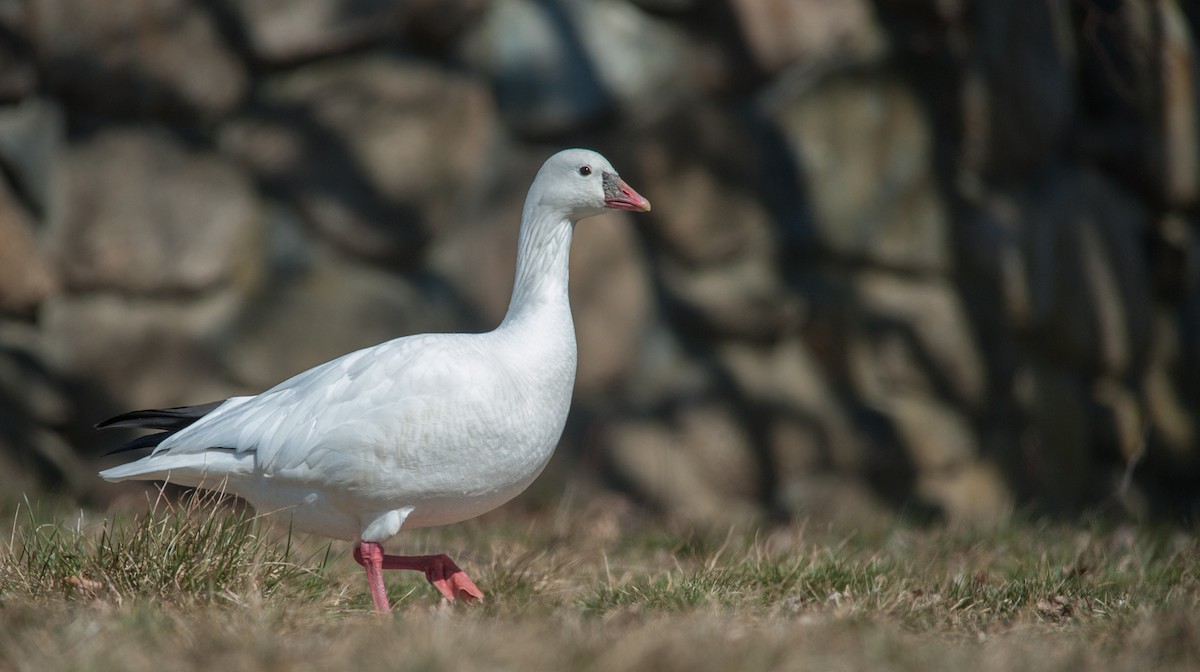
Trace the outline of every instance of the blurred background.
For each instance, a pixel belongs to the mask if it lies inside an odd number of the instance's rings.
[[[1098,509],[1141,518],[1191,520],[1200,501],[1200,5],[1186,0],[228,0],[0,0],[0,499],[58,492],[100,506],[119,490],[94,476],[102,453],[124,437],[93,432],[91,424],[122,410],[198,403],[260,390],[341,353],[412,332],[489,330],[509,300],[519,211],[533,174],[548,155],[569,145],[599,149],[655,207],[645,217],[605,216],[578,227],[571,266],[581,361],[573,411],[557,459],[530,497],[559,497],[566,482],[613,490],[656,510],[704,523],[900,510],[931,519],[987,523],[1023,511],[1067,516]]]

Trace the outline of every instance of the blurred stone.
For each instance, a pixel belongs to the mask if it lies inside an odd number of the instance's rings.
[[[228,328],[241,300],[233,291],[209,293],[191,301],[145,298],[131,298],[102,293],[58,296],[46,302],[41,313],[44,331],[43,356],[56,373],[85,387],[74,392],[95,405],[99,399],[104,409],[88,406],[93,412],[108,413],[113,409],[152,408],[201,403],[230,396],[236,391],[225,377],[214,350],[214,337]],[[88,426],[104,417],[79,417],[72,420]]]
[[[42,334],[37,325],[23,322],[0,321],[0,397],[4,398],[3,406],[25,418],[44,426],[61,426],[68,423],[73,410],[72,405],[65,392],[63,382],[45,364],[41,355]]]
[[[777,247],[772,218],[759,193],[760,167],[756,164],[755,138],[745,122],[729,111],[710,105],[697,105],[665,119],[654,127],[638,145],[636,175],[645,185],[641,192],[654,204],[654,211],[648,217],[654,224],[642,227],[651,238],[662,244],[669,253],[691,266],[724,262],[745,254],[773,255]]]
[[[859,479],[850,476],[818,474],[790,479],[782,485],[778,500],[781,509],[805,522],[845,529],[891,529],[894,525],[895,517],[891,510]]]
[[[291,111],[281,116],[239,121],[226,129],[222,144],[256,170],[294,194],[305,215],[339,246],[370,258],[385,260],[411,255],[427,236],[447,226],[460,211],[458,200],[479,176],[491,155],[495,129],[490,99],[481,82],[446,69],[384,57],[369,57],[305,67],[272,81],[264,92],[272,107]]]
[[[34,50],[28,38],[31,28],[31,2],[0,2],[0,103],[7,103],[19,101],[34,93],[38,80]]]
[[[631,2],[646,11],[658,14],[675,13],[681,13],[693,10],[701,3],[700,0],[631,0]]]
[[[12,194],[4,180],[0,179],[0,313],[27,315],[31,313],[48,297],[57,292],[58,282],[53,267],[41,249],[33,229],[33,223],[21,205]]]
[[[896,392],[890,395],[883,410],[894,423],[897,434],[918,474],[931,474],[961,468],[974,462],[980,456],[980,449],[973,429],[965,417],[952,406],[924,394]]]
[[[576,377],[575,395],[577,400],[595,399],[627,382],[650,324],[654,305],[649,270],[639,248],[633,228],[637,224],[630,215],[621,214],[595,218],[582,223],[577,230],[572,245],[570,296],[575,322],[579,359]]]
[[[38,483],[36,476],[38,469],[33,457],[34,451],[29,444],[28,432],[9,416],[12,412],[0,406],[0,498],[6,505],[16,505],[24,494],[37,492]]]
[[[373,190],[363,170],[342,139],[326,130],[272,116],[236,119],[223,127],[220,143],[224,153],[232,156],[295,207],[305,222],[341,248],[371,260],[393,263],[411,259],[426,241],[418,213],[404,204],[391,202]]]
[[[360,0],[353,2],[338,0],[240,0],[229,5],[239,16],[255,55],[266,62],[279,64],[339,53],[384,39],[398,33],[404,12],[404,4],[388,0]]]
[[[406,11],[406,19],[405,34],[415,43],[426,48],[441,50],[482,19],[486,12],[491,0],[408,0]]]
[[[1079,120],[1072,123],[1073,147],[1089,164],[1102,168],[1106,174],[1140,192],[1166,199],[1164,186],[1168,184],[1164,142],[1182,139],[1165,136],[1164,74],[1170,69],[1164,63],[1162,19],[1174,13],[1172,0],[1160,2],[1124,2],[1090,8],[1079,30],[1082,39],[1080,54],[1087,57],[1078,59],[1076,78],[1080,95]]]
[[[613,0],[568,0],[562,3],[533,0],[498,0],[493,2],[478,32],[466,49],[466,58],[493,80],[499,111],[508,126],[525,136],[546,138],[577,130],[616,113],[643,119],[664,112],[688,86],[686,78],[679,76],[688,59],[682,36],[667,25],[649,17],[630,4]]]
[[[785,288],[769,262],[752,256],[730,263],[691,269],[676,263],[663,262],[659,267],[659,276],[666,294],[666,309],[673,313],[673,319],[689,332],[690,337],[709,338],[720,336],[754,339],[768,338],[795,326],[799,320],[800,308],[798,301]]]
[[[1193,467],[1200,458],[1200,422],[1197,417],[1195,403],[1195,378],[1191,376],[1185,360],[1187,346],[1181,342],[1176,318],[1161,309],[1154,314],[1153,343],[1143,382],[1147,421],[1153,433],[1155,451],[1149,455],[1150,459],[1163,463],[1169,471]]]
[[[651,311],[651,321],[636,352],[629,384],[618,392],[620,405],[636,413],[657,414],[664,408],[680,399],[691,399],[703,397],[718,386],[712,368],[704,358],[688,349],[680,340],[680,334],[674,331],[659,311]]]
[[[799,174],[792,198],[809,198],[815,229],[810,244],[839,258],[911,271],[945,274],[950,268],[949,224],[934,175],[931,131],[919,102],[907,87],[895,80],[874,76],[831,76],[797,96],[780,100],[768,111],[793,153]]]
[[[607,430],[608,453],[615,469],[634,486],[638,494],[666,510],[689,520],[718,526],[747,521],[761,510],[759,467],[753,459],[753,451],[736,418],[721,404],[700,402],[683,408],[665,425],[650,421],[629,420],[613,423]]]
[[[1003,192],[989,192],[974,199],[975,203],[959,221],[958,238],[959,263],[972,283],[986,286],[999,302],[992,310],[974,312],[974,317],[982,322],[981,328],[996,331],[1004,329],[1029,330],[1034,319],[1027,259],[1025,253],[1022,206],[1017,195]]]
[[[1015,501],[1000,472],[994,466],[979,461],[950,471],[921,474],[916,489],[920,497],[936,505],[949,522],[956,525],[995,525],[1009,519],[1015,507]]]
[[[1164,178],[1163,190],[1170,206],[1182,208],[1195,203],[1200,196],[1200,54],[1192,31],[1197,30],[1197,24],[1189,25],[1187,16],[1176,0],[1162,0],[1156,4],[1160,27],[1159,62],[1162,91],[1162,144],[1164,152]]]
[[[1134,463],[1141,458],[1146,448],[1147,439],[1146,430],[1146,420],[1138,396],[1119,382],[1108,378],[1104,378],[1097,381],[1093,389],[1093,398],[1104,414],[1097,430],[1098,440],[1128,464]]]
[[[37,71],[34,65],[34,60],[14,43],[7,40],[0,40],[0,103],[9,103],[21,100],[33,93],[37,85]]]
[[[33,38],[44,67],[46,85],[81,111],[143,114],[169,113],[213,119],[231,110],[240,101],[247,87],[247,76],[232,52],[223,44],[208,13],[198,5],[182,0],[158,0],[152,3],[109,3],[102,0],[34,0]]]
[[[370,57],[359,60],[348,60],[304,68],[274,81],[269,90],[272,101],[302,106],[313,115],[313,120],[340,137],[353,157],[364,167],[364,177],[377,192],[395,200],[427,198],[439,190],[449,190],[474,176],[490,152],[494,130],[489,97],[483,83],[448,69],[383,57]]]
[[[870,3],[865,0],[734,0],[732,4],[746,43],[760,69],[772,73],[796,62],[810,63],[822,61],[843,63],[848,61],[874,59],[883,54],[887,42],[882,28],[875,19]]]
[[[1047,349],[1063,362],[1075,362],[1120,377],[1145,358],[1149,347],[1152,299],[1151,281],[1143,251],[1149,223],[1142,206],[1100,175],[1090,172],[1052,174],[1041,180],[1024,195],[1021,210],[1013,215],[1020,217],[1030,305],[1033,331]]]
[[[261,261],[261,224],[249,180],[233,164],[211,153],[186,151],[161,132],[117,130],[105,132],[75,146],[67,156],[58,196],[50,212],[50,239],[64,282],[73,290],[93,291],[111,289],[148,294],[201,291],[234,281],[239,273],[250,273]]]
[[[474,306],[480,317],[479,323],[471,326],[478,329],[489,329],[498,325],[505,315],[513,287],[520,220],[527,191],[537,172],[548,155],[542,151],[506,151],[495,159],[499,168],[482,174],[479,182],[460,199],[461,211],[431,242],[425,254],[429,268],[445,278],[466,301]]]
[[[987,383],[984,357],[975,339],[970,319],[953,285],[944,280],[917,280],[866,271],[858,274],[854,282],[858,313],[853,319],[859,323],[847,325],[846,331],[851,340],[850,369],[858,394],[872,403],[883,403],[898,391],[916,391],[947,397],[969,408],[981,408],[985,403]]]
[[[11,107],[0,107],[0,162],[12,177],[20,191],[35,209],[43,213],[48,206],[58,164],[65,144],[66,126],[61,108],[52,100],[41,98],[29,98],[19,104]]]
[[[1093,436],[1087,412],[1088,394],[1078,374],[1066,369],[1057,369],[1046,366],[1026,366],[1014,378],[1014,395],[1028,422],[1020,438],[1019,448],[1006,458],[1012,461],[1009,467],[1022,491],[1018,494],[1053,511],[1066,512],[1077,508],[1083,503],[1094,480],[1092,446]]]
[[[281,277],[240,308],[236,322],[222,336],[219,357],[223,369],[231,372],[238,384],[256,392],[272,386],[296,374],[347,353],[409,334],[454,331],[461,320],[452,297],[438,293],[436,285],[426,285],[324,252],[315,254],[310,266]]]
[[[848,417],[820,367],[802,341],[792,337],[771,345],[727,344],[717,350],[718,361],[738,389],[738,397],[773,421],[774,427],[767,436],[781,483],[809,472],[814,465],[847,473],[861,466],[862,456]]]
[[[1075,76],[1076,66],[1075,40],[1070,23],[1070,9],[1067,5],[1036,0],[1017,0],[1009,2],[980,4],[972,9],[971,39],[966,42],[971,65],[963,84],[962,170],[993,176],[1010,176],[1048,163],[1066,143],[1075,123]]]

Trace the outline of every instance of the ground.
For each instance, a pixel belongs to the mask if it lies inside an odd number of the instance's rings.
[[[1052,522],[1022,518],[999,526],[971,529],[916,523],[899,516],[850,526],[808,520],[731,529],[706,529],[649,515],[612,495],[593,493],[545,510],[513,507],[458,526],[407,533],[391,552],[451,554],[488,595],[484,605],[449,605],[415,572],[388,573],[394,616],[373,616],[363,574],[345,544],[304,537],[206,500],[168,505],[160,500],[155,514],[73,512],[25,503],[9,516],[11,536],[0,548],[0,670],[288,670],[792,670],[1187,670],[1200,668],[1200,543],[1190,530],[1090,518],[1082,521]]]

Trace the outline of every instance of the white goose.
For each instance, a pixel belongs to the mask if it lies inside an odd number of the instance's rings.
[[[552,156],[540,169],[528,193],[522,215],[515,282],[507,314],[499,328],[484,334],[424,334],[399,338],[343,356],[302,373],[262,393],[198,406],[130,412],[102,422],[96,427],[136,427],[166,430],[137,439],[112,452],[154,448],[145,458],[99,472],[105,480],[161,480],[187,486],[222,487],[246,499],[260,511],[290,515],[294,528],[356,543],[353,556],[365,568],[375,610],[390,611],[382,577],[382,569],[418,569],[447,598],[483,599],[481,590],[446,556],[385,556],[382,545],[403,529],[450,524],[488,512],[523,491],[543,469],[560,438],[569,408],[576,368],[576,343],[567,290],[569,249],[575,223],[609,209],[649,211],[650,203],[628,186],[601,154],[574,148]]]

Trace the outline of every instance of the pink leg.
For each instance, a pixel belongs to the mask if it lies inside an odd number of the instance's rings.
[[[483,593],[459,567],[447,556],[443,554],[431,556],[399,556],[385,555],[380,544],[376,542],[360,542],[354,549],[354,558],[366,568],[370,588],[376,611],[387,612],[390,608],[383,588],[382,569],[401,569],[422,571],[428,580],[447,599],[453,602],[460,597],[468,601],[472,600],[483,601]]]
[[[354,559],[365,568],[374,608],[377,613],[390,613],[390,606],[385,589],[382,574],[384,554],[381,546],[377,543],[364,542],[354,546]]]

